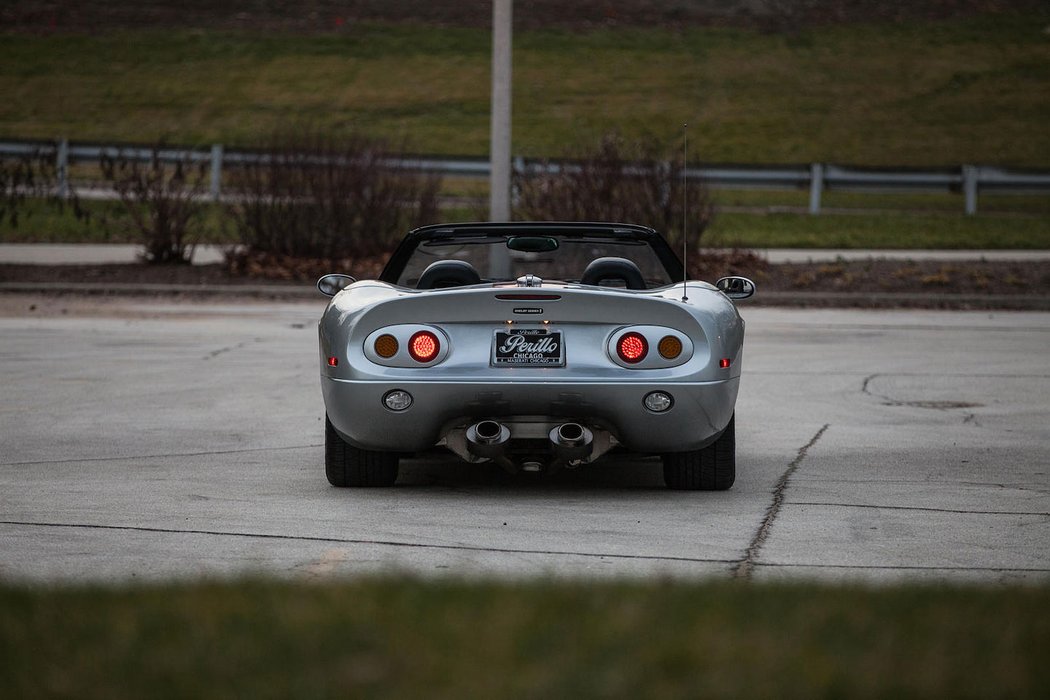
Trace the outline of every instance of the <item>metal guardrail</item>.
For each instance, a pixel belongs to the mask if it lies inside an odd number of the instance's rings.
[[[749,165],[713,164],[687,167],[687,177],[703,179],[712,188],[735,189],[809,189],[809,213],[820,214],[823,189],[860,192],[962,192],[965,214],[976,214],[979,191],[1022,194],[1050,192],[1050,171],[1023,170],[981,165],[970,165],[930,170],[910,169],[868,168],[819,163],[805,165]],[[64,197],[68,192],[68,167],[75,162],[97,161],[104,156],[121,157],[147,162],[155,158],[163,162],[209,163],[210,167],[210,195],[217,200],[222,195],[222,167],[266,162],[271,157],[264,152],[226,150],[221,143],[207,148],[166,147],[158,149],[140,145],[106,145],[70,142],[63,139],[56,142],[0,141],[0,157],[23,156],[54,157],[59,181],[58,194]],[[471,178],[488,179],[490,165],[488,160],[420,155],[407,155],[389,161],[392,165],[419,172]],[[514,169],[526,175],[574,169],[571,161],[546,161],[519,157],[514,159]]]

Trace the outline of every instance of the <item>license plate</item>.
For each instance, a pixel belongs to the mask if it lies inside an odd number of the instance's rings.
[[[508,330],[499,330],[495,332],[492,356],[492,364],[496,366],[565,366],[564,345],[561,332],[540,328],[516,328]]]

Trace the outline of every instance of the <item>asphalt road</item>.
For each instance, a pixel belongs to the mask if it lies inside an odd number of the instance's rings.
[[[317,377],[315,323],[324,303],[235,305],[64,299],[56,302],[11,296],[0,298],[0,579],[53,582],[147,580],[264,573],[299,578],[394,571],[453,576],[699,576],[879,581],[907,579],[995,582],[1050,580],[1050,314],[743,309],[749,330],[737,422],[738,481],[725,493],[672,493],[663,488],[659,467],[651,461],[619,462],[563,474],[493,478],[491,471],[446,460],[407,462],[397,487],[385,491],[331,489],[322,472],[322,406]]]

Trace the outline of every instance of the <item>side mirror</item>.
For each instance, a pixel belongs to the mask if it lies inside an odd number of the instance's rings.
[[[356,281],[356,279],[350,276],[342,274],[328,274],[320,278],[317,282],[317,287],[320,292],[325,295],[331,297],[335,296],[338,292]]]
[[[748,298],[754,295],[756,290],[755,284],[749,278],[734,276],[721,278],[717,281],[715,286],[728,297],[733,300],[740,300]]]

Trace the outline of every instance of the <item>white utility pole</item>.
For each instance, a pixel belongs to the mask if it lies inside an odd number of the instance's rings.
[[[493,29],[490,155],[490,221],[511,221],[511,109],[512,27],[512,0],[493,0]]]

